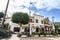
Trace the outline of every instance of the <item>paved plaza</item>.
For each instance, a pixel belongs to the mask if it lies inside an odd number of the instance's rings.
[[[15,35],[14,33],[10,39],[0,39],[1,40],[60,40],[60,37],[17,37],[16,33]]]
[[[20,38],[20,40],[60,40],[60,37],[31,37],[29,38]]]

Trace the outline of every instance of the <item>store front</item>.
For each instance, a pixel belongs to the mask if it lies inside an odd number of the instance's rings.
[[[20,31],[20,27],[14,27],[14,32],[19,32]]]
[[[30,28],[29,27],[25,27],[24,32],[29,32]]]

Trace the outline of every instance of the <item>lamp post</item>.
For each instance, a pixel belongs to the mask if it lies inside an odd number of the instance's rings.
[[[44,20],[46,17],[43,18],[43,23],[44,31],[45,33],[45,22],[44,24],[45,21]]]
[[[31,37],[32,33],[32,28],[31,30],[32,26],[31,28],[31,23],[29,23],[30,30],[29,33]],[[28,13],[31,14],[31,12]]]
[[[54,22],[54,15],[52,18],[52,23],[53,31],[55,31]]]
[[[4,23],[7,12],[9,4],[9,0],[7,2],[7,3],[6,7],[4,16],[2,21],[2,25],[0,26],[4,26]]]

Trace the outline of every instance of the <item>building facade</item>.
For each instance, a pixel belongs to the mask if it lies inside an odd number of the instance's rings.
[[[2,19],[0,19],[0,28],[2,24]]]
[[[33,31],[34,32],[40,32],[41,27],[42,28],[47,30],[51,29],[51,27],[50,23],[48,19],[44,18],[45,17],[40,15],[34,14],[32,15],[34,16],[30,16],[29,19],[29,23],[24,25],[22,25],[22,29],[19,24],[13,23],[11,20],[11,18],[9,18],[9,29],[13,32],[30,32],[31,35]]]

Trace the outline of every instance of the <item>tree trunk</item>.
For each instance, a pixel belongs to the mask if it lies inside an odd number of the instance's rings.
[[[20,27],[20,34],[22,34],[22,25],[23,24],[19,23]]]

